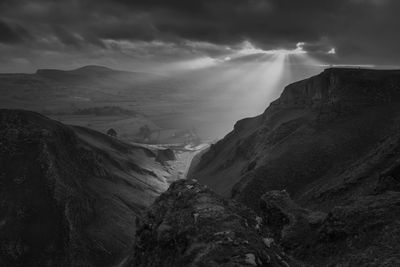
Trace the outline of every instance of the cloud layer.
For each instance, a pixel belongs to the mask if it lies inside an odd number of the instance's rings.
[[[400,59],[400,37],[398,33],[400,1],[392,0],[232,0],[200,0],[196,1],[178,0],[67,0],[63,1],[47,0],[2,0],[0,4],[0,71],[28,71],[41,67],[72,67],[84,64],[93,63],[135,68],[144,67],[152,63],[203,56],[213,57],[226,55],[248,43],[265,50],[296,49],[300,43],[303,50],[328,62],[340,64],[360,64],[397,65]]]

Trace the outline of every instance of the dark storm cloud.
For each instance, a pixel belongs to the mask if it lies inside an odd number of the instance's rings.
[[[119,2],[134,10],[140,9],[152,14],[152,20],[154,27],[164,33],[168,33],[182,38],[231,45],[245,40],[249,40],[263,49],[294,48],[298,42],[306,42],[304,49],[311,52],[329,51],[332,47],[336,47],[336,51],[344,57],[366,60],[371,56],[371,61],[384,61],[398,54],[398,48],[400,40],[397,30],[400,20],[397,13],[400,8],[399,1],[389,0],[337,0],[333,1],[309,0],[304,1],[284,0],[236,0],[170,1],[128,1],[120,0]]]
[[[29,53],[36,51],[83,54],[97,50],[105,57],[108,50],[117,51],[133,57],[142,55],[160,57],[173,54],[201,53],[212,56],[226,53],[226,47],[237,48],[244,41],[249,41],[256,46],[263,49],[295,49],[298,42],[303,42],[302,49],[317,56],[326,53],[334,48],[339,61],[366,62],[380,64],[393,64],[400,60],[398,49],[400,45],[400,38],[398,33],[400,1],[390,0],[220,0],[199,0],[195,1],[181,0],[70,0],[63,1],[47,0],[1,0],[0,5],[0,42],[4,44],[18,44]],[[23,47],[27,36],[31,36],[30,41]]]
[[[325,1],[309,0],[305,1],[281,0],[219,0],[185,1],[180,0],[164,1],[127,1],[122,0],[116,1],[123,4],[131,10],[143,10],[151,14],[154,25],[163,32],[174,34],[183,38],[220,43],[231,43],[251,39],[265,46],[288,46],[294,42],[318,39],[321,35],[328,31],[325,27],[332,27],[335,12],[339,12],[344,1]]]

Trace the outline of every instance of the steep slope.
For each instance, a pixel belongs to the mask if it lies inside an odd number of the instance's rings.
[[[17,110],[0,110],[0,266],[109,266],[118,259],[123,251],[131,247],[136,229],[135,219],[145,207],[149,206],[159,194],[167,189],[169,174],[166,170],[156,159],[157,153],[144,148],[127,144],[89,129],[64,125],[33,112]]]
[[[280,97],[260,116],[239,121],[232,132],[203,155],[190,174],[204,184],[208,185],[218,193],[227,197],[232,197],[255,210],[272,232],[273,240],[287,253],[308,266],[398,266],[400,262],[400,215],[399,211],[400,195],[400,71],[385,71],[354,69],[328,69],[319,75],[287,86]]]
[[[225,196],[231,196],[256,209],[260,196],[267,191],[286,189],[295,200],[304,205],[324,210],[353,197],[373,191],[380,176],[386,169],[397,167],[400,123],[400,71],[352,69],[328,69],[319,75],[287,86],[279,99],[272,103],[268,109],[260,116],[239,121],[235,126],[233,131],[204,154],[191,176],[208,185],[218,193]]]

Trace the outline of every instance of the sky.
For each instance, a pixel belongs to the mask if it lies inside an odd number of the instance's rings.
[[[357,65],[383,67],[397,66],[400,59],[400,36],[399,32],[400,20],[400,1],[396,0],[201,0],[194,1],[182,0],[42,0],[0,0],[0,72],[33,72],[39,68],[54,68],[69,69],[91,64],[103,65],[115,68],[146,71],[162,71],[171,67],[195,67],[211,61],[227,61],[239,55],[257,51],[267,54],[281,51],[306,54],[316,62],[322,62],[327,65]]]

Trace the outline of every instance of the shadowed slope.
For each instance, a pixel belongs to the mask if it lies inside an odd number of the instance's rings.
[[[67,126],[33,112],[10,110],[0,110],[0,117],[0,211],[0,266],[107,266],[116,260],[124,250],[132,245],[135,231],[135,218],[143,209],[151,204],[156,197],[168,187],[166,179],[169,175],[161,164],[156,161],[156,154],[147,149],[126,144],[92,130]]]

